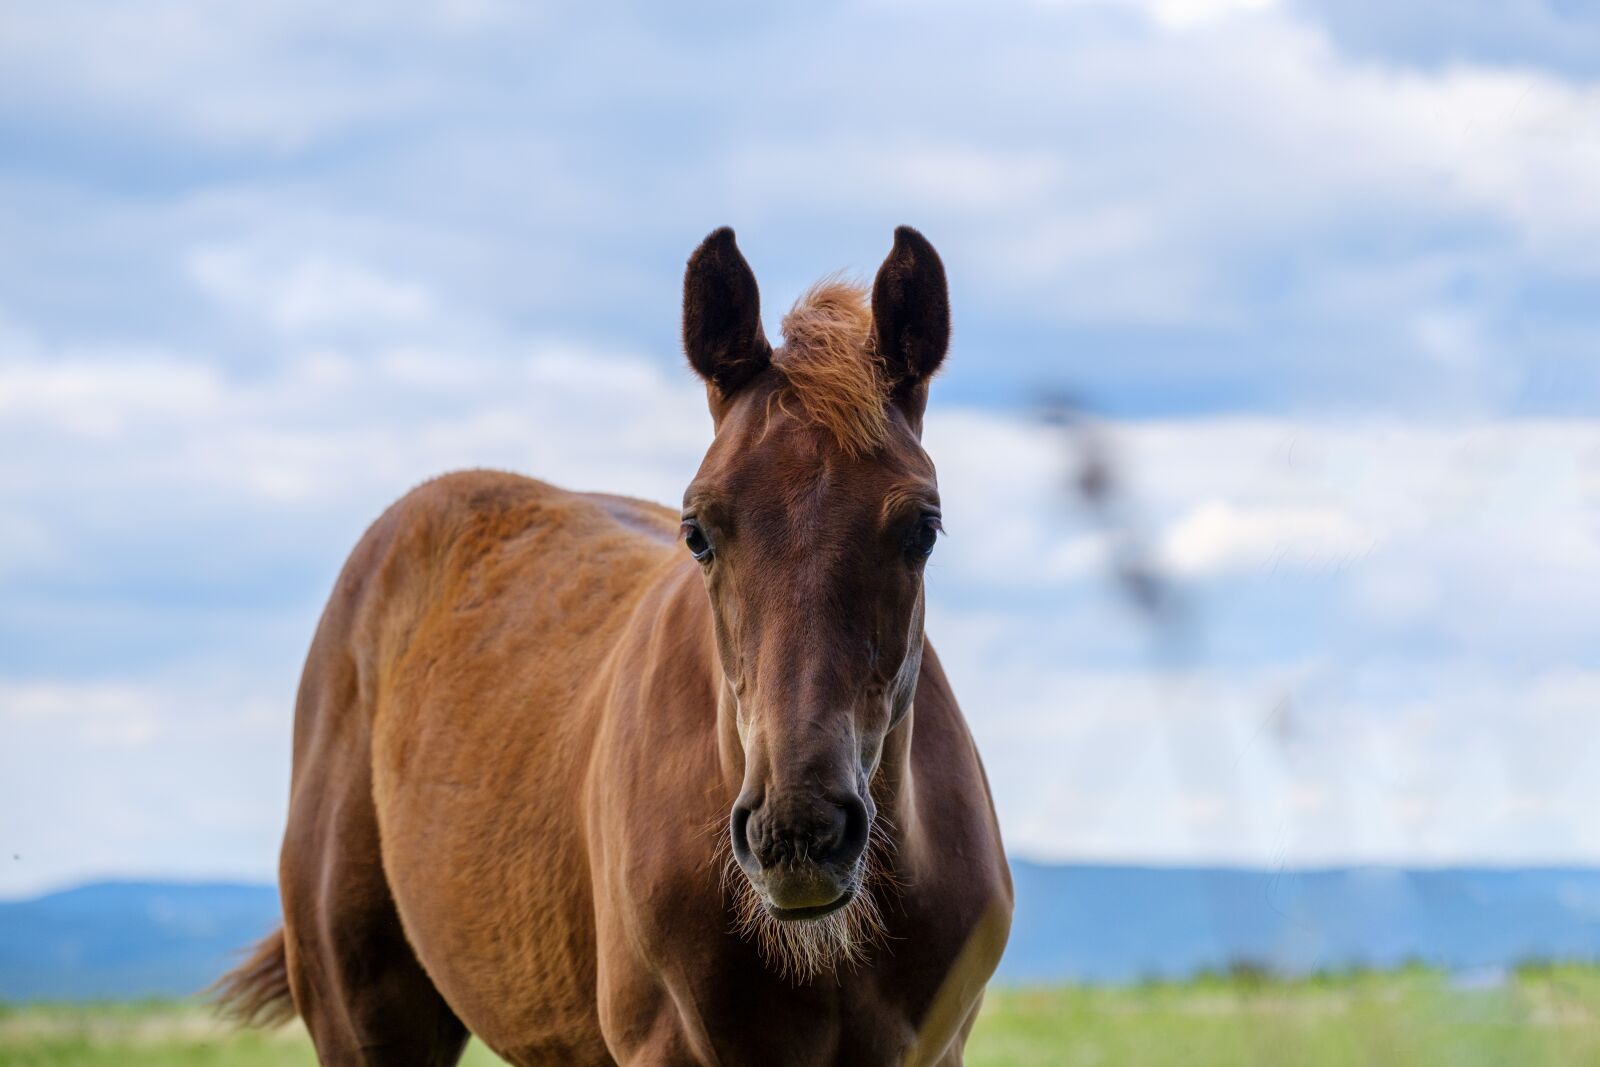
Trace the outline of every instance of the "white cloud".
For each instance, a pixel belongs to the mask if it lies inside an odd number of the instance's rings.
[[[0,358],[0,428],[17,430],[33,425],[87,438],[113,439],[134,422],[203,412],[218,401],[222,385],[213,367],[180,363],[156,353],[108,353],[93,361],[69,357],[45,360]]]
[[[66,728],[80,741],[92,746],[127,748],[143,747],[162,731],[163,702],[154,695],[115,683],[69,685],[45,683],[0,684],[0,717],[7,721],[9,731],[56,729]]]
[[[1196,644],[1165,651],[1142,617],[1117,611],[1103,565],[1064,499],[1066,444],[1050,430],[1008,418],[934,409],[928,430],[954,528],[979,515],[978,550],[941,545],[929,628],[979,736],[1012,846],[1045,857],[1268,863],[1593,861],[1599,842],[1573,816],[1593,805],[1600,690],[1588,663],[1600,615],[1587,591],[1600,584],[1599,424],[1592,421],[1481,421],[1462,424],[1352,423],[1252,418],[1115,423],[1105,428],[1135,524],[1198,605]],[[1065,550],[1098,564],[1058,571],[1052,555]]]
[[[1600,694],[1594,675],[1582,679],[1585,727],[1563,720],[1548,677],[1486,677],[1459,663],[1434,678],[1412,677],[1427,690],[1417,701],[1343,697],[1326,689],[1345,667],[1332,663],[1258,672],[1209,670],[1163,675],[1035,665],[1034,674],[1009,681],[1006,692],[1034,690],[1026,703],[998,703],[987,696],[983,681],[1005,642],[985,643],[943,616],[940,648],[978,734],[1010,846],[1026,854],[1058,859],[1098,858],[1150,862],[1233,862],[1262,865],[1346,863],[1593,862],[1600,839],[1573,816],[1599,802],[1600,743],[1593,738],[1592,719]],[[1278,710],[1285,694],[1307,694],[1293,709],[1294,728],[1283,729]]]
[[[648,495],[669,496],[682,491],[659,473],[691,462],[710,435],[703,393],[686,372],[672,379],[658,364],[621,353],[597,351],[550,339],[486,354],[397,345],[358,355],[317,347],[249,376],[225,376],[213,365],[157,353],[131,361],[114,352],[36,350],[33,356],[0,364],[0,442],[11,442],[0,462],[0,486],[19,492],[68,492],[68,486],[137,495],[153,484],[165,491],[202,491],[249,504],[250,499],[327,503],[383,491],[398,492],[439,470],[459,466],[536,467],[557,481],[607,483]],[[83,462],[82,440],[96,448],[94,463]]]
[[[430,96],[427,79],[405,69],[370,70],[360,77],[307,57],[308,42],[358,51],[390,40],[456,29],[489,30],[492,19],[471,17],[473,6],[488,17],[493,5],[413,3],[403,4],[346,3],[335,9],[302,0],[223,12],[186,0],[159,0],[133,8],[69,3],[8,8],[0,53],[10,81],[67,110],[89,105],[135,114],[156,129],[169,125],[227,145],[264,144],[277,151],[294,152],[331,133],[416,107]]]
[[[1588,122],[1597,90],[1546,71],[1463,65],[1426,73],[1348,59],[1320,28],[1271,3],[1155,0],[1135,5],[1168,31],[1142,34],[1088,16],[1105,5],[1068,4],[998,42],[976,19],[944,10],[937,39],[919,36],[905,51],[951,75],[936,86],[914,81],[922,107],[880,105],[855,115],[838,100],[839,122],[753,130],[730,151],[728,186],[765,215],[847,205],[854,216],[931,218],[963,273],[985,298],[1036,315],[1092,323],[1239,323],[1258,306],[1265,285],[1279,310],[1290,304],[1332,316],[1408,316],[1419,294],[1442,304],[1435,317],[1456,313],[1449,282],[1466,274],[1522,269],[1600,275],[1600,213],[1579,190],[1600,185],[1600,160]],[[852,71],[878,61],[873,36],[888,26],[818,29],[849,41],[841,65]],[[1339,236],[1372,235],[1383,255],[1339,249]],[[813,86],[821,101],[864,86]],[[1438,331],[1424,323],[1422,344],[1437,354]],[[870,91],[894,94],[894,87],[871,78]],[[875,121],[886,110],[899,120],[890,129]]]
[[[190,273],[204,292],[244,311],[259,313],[283,331],[293,333],[326,326],[354,325],[366,329],[409,324],[428,318],[435,308],[430,292],[414,282],[389,277],[360,265],[314,256],[276,267],[257,261],[244,249],[204,248],[195,250],[189,257]]]
[[[1448,625],[1487,641],[1503,638],[1512,613],[1547,636],[1554,627],[1574,646],[1594,616],[1582,604],[1583,575],[1600,582],[1600,477],[1600,425],[1588,420],[1479,420],[1426,424],[1392,419],[1357,422],[1243,417],[1114,423],[1106,429],[1114,470],[1126,475],[1136,522],[1154,560],[1191,579],[1254,578],[1260,580],[1338,577],[1339,587],[1381,619],[1385,605],[1436,604]],[[1040,581],[1080,579],[1083,565],[1106,556],[1068,494],[1073,445],[1050,429],[1010,417],[937,410],[930,419],[929,442],[941,468],[953,534],[946,548],[973,581],[1037,587]],[[1515,565],[1516,583],[1501,581],[1507,565]],[[1062,558],[1079,564],[1057,570]]]
[[[1227,17],[1242,12],[1263,12],[1278,7],[1277,0],[1154,0],[1146,5],[1159,23],[1173,29],[1182,29]]]
[[[1302,566],[1311,561],[1345,561],[1370,547],[1371,541],[1350,517],[1332,508],[1257,508],[1242,511],[1225,501],[1211,500],[1193,507],[1174,523],[1162,539],[1158,559],[1175,573],[1187,577],[1205,576],[1229,570],[1271,567],[1287,560]]]
[[[1034,0],[1044,7],[1069,7],[1073,6],[1128,9],[1140,13],[1166,29],[1181,30],[1201,24],[1242,14],[1269,11],[1279,6],[1278,0]]]

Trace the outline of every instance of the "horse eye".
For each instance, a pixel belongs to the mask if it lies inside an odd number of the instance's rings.
[[[915,560],[926,559],[932,552],[942,527],[938,518],[930,515],[923,518],[907,539],[906,552]]]
[[[703,563],[709,561],[713,554],[713,549],[705,533],[698,523],[692,520],[685,520],[681,528],[686,546],[696,560]]]

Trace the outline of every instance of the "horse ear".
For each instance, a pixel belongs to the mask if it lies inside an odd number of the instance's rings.
[[[689,258],[684,279],[683,342],[687,357],[694,370],[725,397],[732,394],[769,365],[772,351],[762,329],[756,277],[736,245],[734,231],[725,226],[711,233]]]
[[[947,283],[941,260],[931,244],[914,228],[902,225],[896,229],[893,248],[879,270],[873,287],[872,308],[877,350],[884,363],[897,398],[910,399],[938,369],[945,356],[951,332]]]

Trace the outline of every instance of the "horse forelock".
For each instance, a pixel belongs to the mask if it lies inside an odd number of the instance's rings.
[[[785,395],[794,397],[809,421],[828,430],[845,451],[852,455],[868,454],[885,442],[890,427],[887,406],[890,389],[885,366],[876,349],[868,290],[833,276],[818,283],[802,295],[780,323],[785,345],[774,354],[774,364],[786,379]]]

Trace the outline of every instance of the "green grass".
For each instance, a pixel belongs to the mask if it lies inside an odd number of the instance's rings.
[[[1440,974],[1421,970],[1297,982],[1217,979],[1125,989],[1076,988],[992,993],[969,1046],[968,1062],[976,1067],[1020,1067],[1045,1064],[1154,1067],[1207,1067],[1229,1065],[1315,1067],[1402,1065],[1409,1067],[1561,1067],[1600,1064],[1600,968],[1561,967],[1524,970],[1499,989],[1458,991]]]
[[[1455,989],[1443,975],[1423,970],[1287,982],[1223,978],[1115,989],[1075,987],[992,991],[967,1051],[970,1067],[1233,1067],[1239,1065],[1302,1067],[1489,1067],[1574,1067],[1600,1064],[1600,967],[1526,968],[1497,989]],[[315,1062],[308,1040],[297,1026],[269,1033],[235,1032],[217,1024],[200,1005],[158,1001],[147,1004],[0,1006],[0,1064],[18,1067],[311,1067]],[[475,1042],[464,1062],[471,1067],[490,1067],[499,1061]]]

